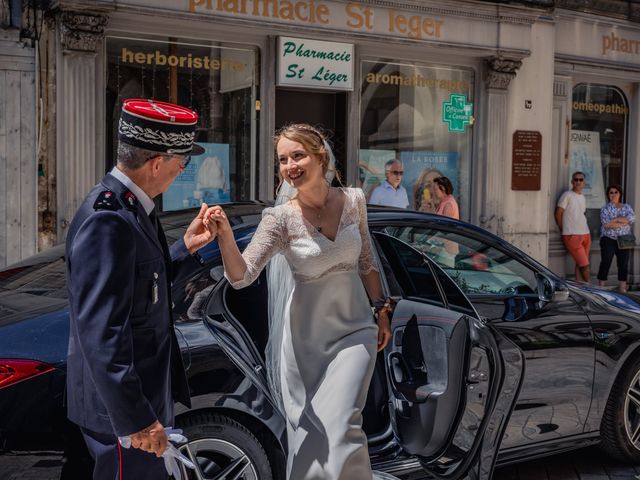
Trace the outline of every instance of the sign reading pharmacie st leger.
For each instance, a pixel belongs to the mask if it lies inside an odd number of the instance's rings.
[[[281,86],[308,87],[331,90],[353,91],[354,62],[353,57],[353,45],[349,44],[288,37],[278,37],[277,85]]]

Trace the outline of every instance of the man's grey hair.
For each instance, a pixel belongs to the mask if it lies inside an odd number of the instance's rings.
[[[398,163],[402,166],[402,162],[398,159],[390,159],[392,160],[388,160],[385,164],[385,171],[386,171],[390,170],[393,165],[393,164]]]
[[[127,144],[123,142],[119,142],[117,153],[117,162],[120,163],[128,169],[133,170],[140,168],[149,160],[157,156],[167,157],[167,154],[140,148]]]

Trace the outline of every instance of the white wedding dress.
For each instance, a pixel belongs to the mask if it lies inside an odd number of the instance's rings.
[[[242,255],[248,267],[244,279],[231,284],[238,289],[253,283],[272,255],[283,253],[293,273],[295,286],[289,299],[282,340],[280,370],[282,399],[287,419],[288,449],[287,480],[369,480],[373,478],[361,416],[376,359],[377,329],[360,275],[376,270],[367,223],[365,197],[361,189],[341,188],[346,198],[335,240],[327,238],[305,219],[297,208],[289,203],[265,210],[262,220],[251,242]],[[374,478],[394,478],[379,475]]]

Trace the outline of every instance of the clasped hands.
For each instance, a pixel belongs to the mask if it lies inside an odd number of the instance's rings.
[[[198,214],[191,223],[187,229],[184,236],[184,242],[190,254],[192,254],[216,238],[222,232],[220,227],[224,230],[228,223],[221,207],[216,205],[209,207],[207,204],[203,203]]]
[[[198,214],[191,223],[185,232],[184,239],[185,245],[190,253],[192,254],[213,240],[219,235],[231,230],[229,223],[222,208],[218,205],[209,207],[207,204],[203,203]]]

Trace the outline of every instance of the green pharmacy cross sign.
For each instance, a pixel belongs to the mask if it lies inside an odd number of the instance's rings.
[[[466,96],[459,94],[450,94],[449,101],[447,102],[443,102],[442,113],[442,121],[448,123],[448,132],[464,132],[466,125],[470,124],[473,112],[473,103],[466,103]]]

